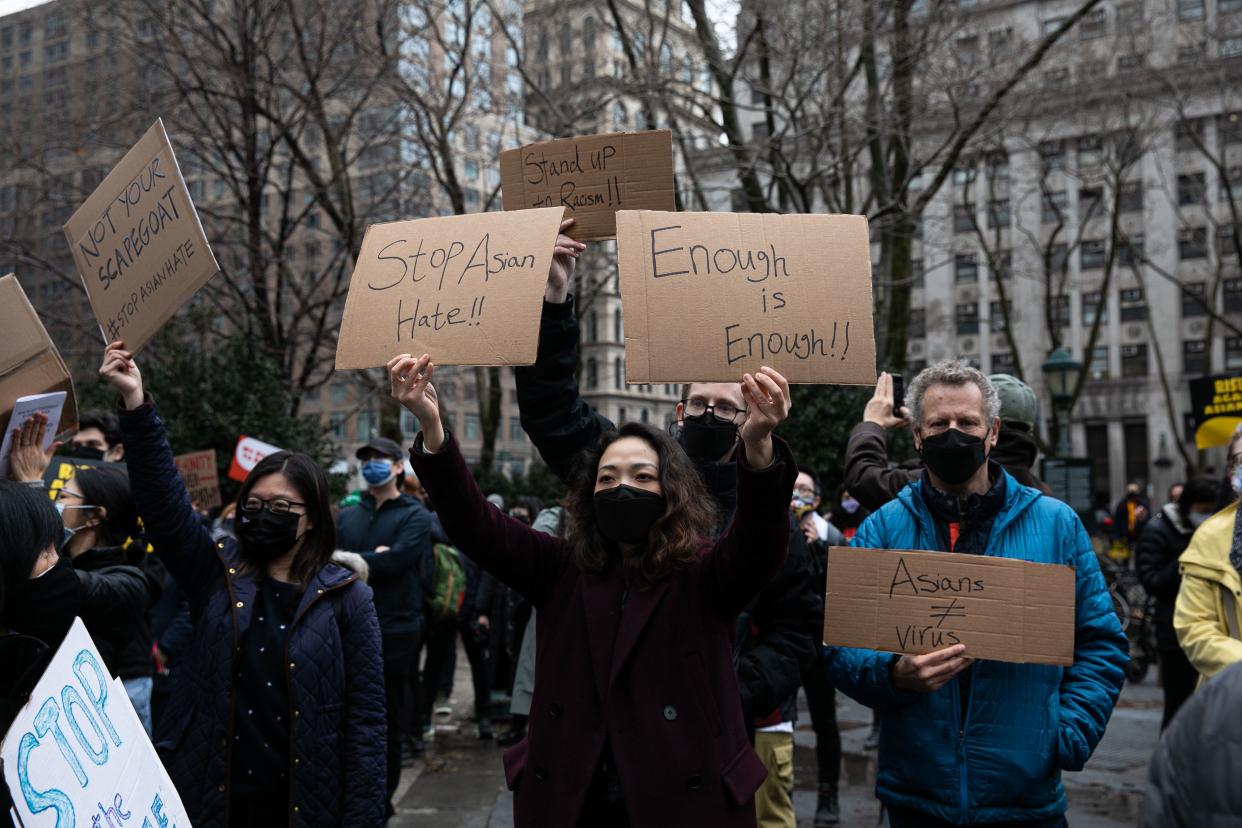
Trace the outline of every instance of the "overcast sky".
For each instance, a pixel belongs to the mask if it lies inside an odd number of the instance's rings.
[[[6,15],[32,7],[48,1],[46,0],[0,0],[0,16]]]

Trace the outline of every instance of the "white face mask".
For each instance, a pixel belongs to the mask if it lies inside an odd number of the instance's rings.
[[[1198,528],[1212,516],[1208,513],[1192,512],[1188,514],[1188,520],[1193,527]]]

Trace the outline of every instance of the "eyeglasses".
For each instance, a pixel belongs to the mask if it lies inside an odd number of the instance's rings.
[[[809,498],[813,498],[816,494],[815,490],[811,487],[804,486],[794,487],[794,493]]]
[[[727,402],[720,402],[712,405],[699,398],[689,398],[681,401],[685,409],[686,414],[697,417],[705,414],[710,411],[716,419],[727,422],[735,422],[738,415],[747,413],[747,409],[739,409]]]
[[[304,508],[307,504],[281,498],[265,500],[251,495],[241,505],[242,512],[255,513],[265,508],[273,514],[285,514],[290,512],[294,506]]]
[[[1242,453],[1236,453],[1229,455],[1227,461],[1227,466],[1232,467],[1242,465]]]

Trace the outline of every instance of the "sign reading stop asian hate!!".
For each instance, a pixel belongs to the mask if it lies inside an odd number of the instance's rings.
[[[370,225],[364,238],[350,284],[339,335],[336,359],[336,369],[371,368],[385,365],[394,355],[430,353],[438,364],[481,365],[521,365],[535,362],[542,298],[564,209],[558,207],[433,218]]]
[[[18,823],[29,828],[116,828],[131,825],[135,828],[188,828],[190,821],[175,789],[129,701],[121,680],[111,678],[82,621],[77,618],[25,705],[16,716],[0,748],[5,782],[9,789]]]
[[[868,232],[866,217],[851,215],[795,215],[626,211],[618,212],[618,262],[625,332],[627,383],[737,381],[743,372],[771,366],[795,383],[874,384],[876,377]]]
[[[64,231],[105,341],[124,339],[129,350],[137,352],[218,269],[161,120],[157,120],[65,224]]]

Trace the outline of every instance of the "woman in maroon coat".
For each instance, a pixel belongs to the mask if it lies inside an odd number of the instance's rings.
[[[747,740],[732,661],[732,632],[737,614],[779,569],[787,552],[789,499],[798,469],[788,447],[770,433],[789,413],[788,384],[769,367],[742,378],[749,411],[739,433],[745,450],[738,464],[738,505],[732,527],[715,543],[709,542],[717,517],[691,462],[667,435],[646,425],[630,424],[608,434],[583,458],[580,478],[568,496],[569,538],[564,540],[536,532],[489,506],[472,478],[454,440],[442,428],[429,357],[399,356],[388,363],[393,395],[419,419],[422,430],[410,452],[414,470],[435,501],[446,532],[466,555],[531,601],[538,612],[535,688],[527,738],[504,754],[507,781],[515,793],[516,828],[572,828],[576,826],[755,826],[754,793],[767,773]]]

